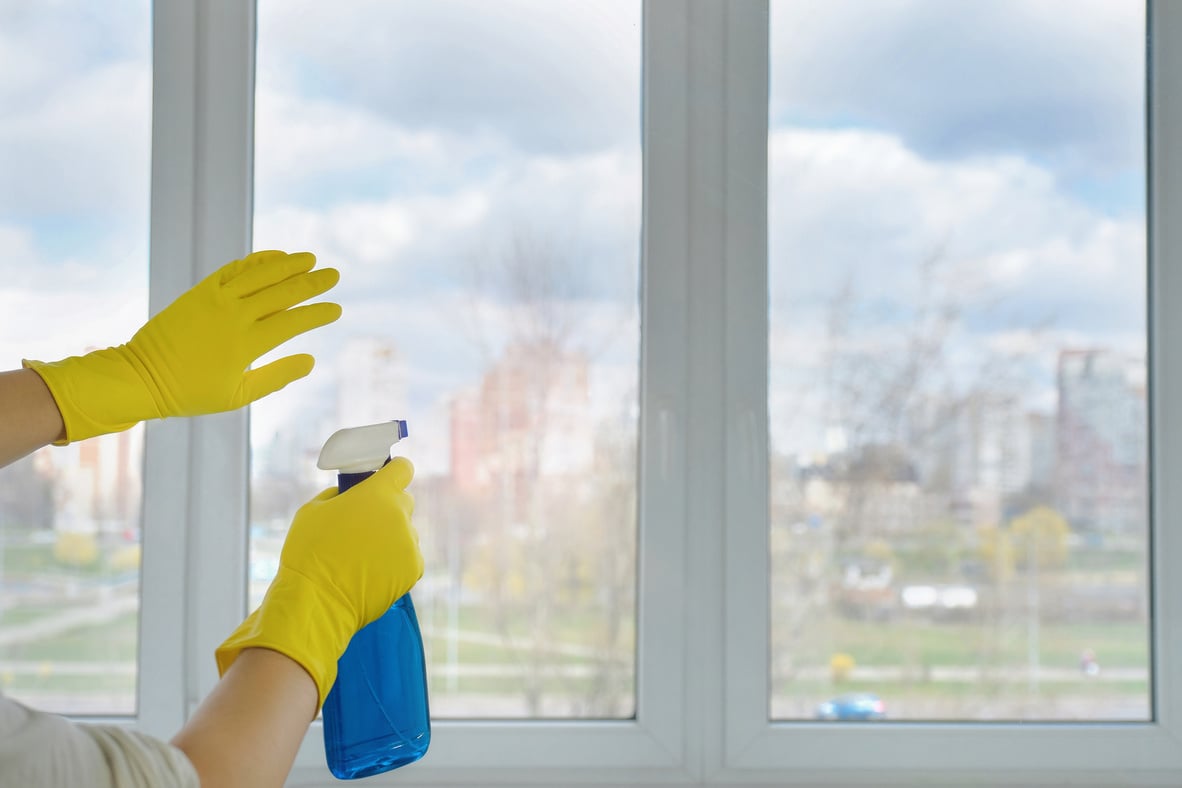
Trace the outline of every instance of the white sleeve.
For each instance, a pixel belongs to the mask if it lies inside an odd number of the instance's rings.
[[[118,726],[75,724],[62,717],[33,710],[0,696],[0,788],[176,788],[200,788],[199,778],[185,755],[177,748],[148,736]]]

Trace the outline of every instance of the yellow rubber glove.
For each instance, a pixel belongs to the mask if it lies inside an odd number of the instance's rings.
[[[385,614],[395,601],[408,592],[422,575],[423,565],[417,533],[410,522],[415,500],[405,489],[413,477],[413,466],[405,458],[396,458],[372,476],[339,495],[335,487],[324,491],[297,510],[283,547],[277,574],[259,606],[216,651],[219,674],[223,675],[244,648],[265,648],[280,652],[302,665],[317,684],[321,706],[336,679],[338,662],[356,631]]]
[[[295,308],[297,304],[328,291],[338,282],[339,272],[330,268],[312,271],[317,259],[310,253],[289,254],[279,251],[260,251],[217,270],[151,319],[126,344],[51,363],[25,359],[23,365],[36,371],[46,382],[61,412],[66,436],[58,445],[128,428],[145,419],[200,415],[233,410],[280,389],[311,371],[315,360],[308,354],[291,355],[254,370],[247,369],[257,358],[299,334],[337,320],[342,310],[336,303],[318,303]]]

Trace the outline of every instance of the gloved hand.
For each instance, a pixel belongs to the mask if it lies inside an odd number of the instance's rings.
[[[224,674],[243,649],[258,647],[279,651],[298,663],[310,674],[319,689],[319,706],[323,703],[336,678],[338,662],[356,631],[380,617],[419,580],[423,571],[423,560],[411,519],[415,501],[405,489],[413,477],[413,466],[405,458],[395,458],[375,474],[341,494],[331,487],[298,509],[281,552],[278,571],[261,604],[215,652],[220,676]]]
[[[62,444],[125,429],[145,419],[198,415],[233,410],[280,389],[311,371],[315,360],[308,354],[291,355],[249,372],[246,368],[257,358],[300,333],[336,321],[342,310],[336,303],[321,303],[291,308],[328,290],[338,282],[339,273],[331,268],[312,271],[316,261],[311,253],[288,254],[280,251],[262,251],[230,263],[197,284],[145,324],[127,344],[51,363],[29,360],[22,363],[43,377],[61,412],[66,432]]]

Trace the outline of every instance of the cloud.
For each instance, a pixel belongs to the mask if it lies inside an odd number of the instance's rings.
[[[979,3],[903,0],[862,3],[812,1],[772,4],[772,115],[777,123],[868,126],[896,132],[908,147],[931,159],[948,160],[967,155],[1017,153],[1047,161],[1052,169],[1065,173],[1100,173],[1142,166],[1144,148],[1145,4],[1084,0],[1067,5],[1043,0],[999,0]]]
[[[827,301],[849,277],[862,304],[860,340],[888,352],[900,338],[889,330],[913,308],[920,285],[919,263],[932,255],[939,259],[940,286],[954,291],[966,310],[954,337],[961,366],[979,364],[995,334],[1040,329],[1047,342],[1129,343],[1143,316],[1144,229],[1140,220],[1111,218],[1072,196],[1052,169],[1015,154],[988,154],[943,161],[923,155],[894,134],[859,129],[831,130],[781,128],[771,134],[772,407],[807,420],[814,411],[792,400],[791,387],[819,390]],[[339,294],[348,311],[325,353],[344,340],[345,325],[368,332],[386,327],[408,348],[423,407],[456,388],[471,384],[494,356],[512,319],[510,301],[494,289],[472,296],[473,274],[499,265],[517,233],[576,256],[575,275],[586,277],[573,294],[590,300],[612,294],[619,305],[635,304],[639,226],[639,157],[628,149],[578,155],[529,155],[487,139],[465,141],[446,132],[411,132],[378,115],[360,112],[343,125],[348,137],[358,141],[345,152],[346,170],[356,162],[394,161],[408,183],[429,183],[422,191],[394,189],[380,199],[352,196],[322,207],[304,203],[301,194],[332,193],[317,186],[325,172],[306,172],[303,186],[269,190],[261,176],[260,191],[273,197],[259,202],[255,245],[312,248],[345,272]],[[286,126],[305,155],[333,150],[333,127],[301,109],[303,99],[288,98]],[[1053,368],[1046,362],[1030,369],[1042,387]]]
[[[127,288],[114,298],[98,295],[93,291],[82,288],[48,288],[44,289],[0,288],[0,369],[18,368],[23,357],[49,361],[80,354],[94,348],[106,347],[126,342],[147,318],[147,288],[145,283]]]
[[[151,81],[149,8],[144,3],[114,2],[92,7],[88,4],[29,4],[6,0],[0,4],[0,61],[11,65],[0,80],[0,102],[5,108],[4,124],[0,124],[0,218],[52,224],[46,235],[67,233],[84,241],[95,239],[114,227],[146,229],[149,193]]]
[[[140,250],[121,248],[129,242],[115,238],[52,258],[39,247],[35,234],[23,227],[0,224],[0,279],[5,283],[0,289],[0,369],[15,369],[23,358],[52,360],[126,342],[148,318],[148,284],[146,241]]]
[[[45,88],[44,101],[10,110],[0,126],[0,215],[32,221],[59,220],[62,230],[92,238],[113,228],[147,227],[150,184],[150,136],[151,76],[146,63],[120,62],[85,70]]]
[[[52,290],[60,292],[87,292],[99,298],[122,297],[123,292],[138,292],[147,282],[147,239],[111,236],[98,243],[86,244],[69,250],[48,252],[43,246],[41,236],[29,227],[0,223],[0,275],[5,287],[35,290]]]
[[[254,247],[316,250],[327,264],[343,266],[342,289],[387,290],[406,288],[422,293],[470,285],[480,271],[497,267],[519,242],[553,257],[553,263],[568,272],[578,292],[595,297],[636,298],[640,228],[640,146],[569,155],[525,154],[511,147],[459,140],[445,133],[409,132],[371,114],[356,110],[345,123],[345,135],[357,143],[345,146],[341,174],[330,171],[339,135],[319,117],[321,102],[290,98],[269,105],[283,116],[282,123],[261,110]],[[359,166],[374,167],[389,166],[390,178],[376,196],[347,176]],[[331,163],[303,170],[282,165],[301,159]],[[338,179],[353,184],[354,188],[335,189]]]
[[[70,81],[78,74],[107,63],[121,61],[149,62],[151,57],[151,6],[141,0],[111,0],[98,4],[86,2],[56,2],[30,3],[25,0],[0,0],[0,63],[6,64],[0,84],[0,102],[8,112],[39,103],[58,85]]]
[[[348,7],[294,0],[260,7],[255,247],[310,248],[344,272],[338,292],[346,319],[282,351],[311,350],[322,360],[312,378],[259,405],[259,423],[270,429],[330,396],[342,373],[333,362],[337,349],[355,335],[388,336],[403,349],[413,382],[409,406],[414,417],[437,425],[448,393],[476,382],[513,329],[512,299],[503,287],[472,294],[473,276],[502,266],[518,240],[560,258],[582,342],[597,342],[605,413],[635,377],[640,205],[638,3],[398,3],[363,0]],[[864,304],[862,341],[888,348],[920,289],[919,261],[938,256],[941,287],[958,288],[967,310],[955,333],[957,358],[978,358],[985,350],[1036,355],[1044,384],[1052,349],[1064,343],[1143,345],[1144,217],[1111,215],[1076,196],[1077,178],[1140,167],[1142,23],[1135,5],[1089,2],[1064,15],[1061,5],[1015,1],[975,4],[890,1],[856,6],[812,2],[773,4],[773,117],[780,119],[770,138],[773,418],[813,418],[813,410],[792,404],[794,387],[819,388],[827,300],[849,278]],[[0,0],[0,54],[23,67],[6,76],[0,97],[17,108],[0,128],[0,239],[8,253],[0,268],[10,286],[0,293],[0,350],[11,364],[22,356],[55,357],[125,340],[144,318],[150,86],[144,40],[127,33],[103,48],[104,27],[68,26],[63,15],[11,24],[27,6]]]
[[[404,127],[500,137],[523,151],[569,153],[610,147],[639,138],[640,4],[634,0],[585,0],[558,4],[520,0],[492,3],[470,0],[404,3],[364,0],[344,7],[305,0],[261,4],[259,23],[259,84],[311,96],[330,96],[345,103],[369,106]]]
[[[779,449],[824,446],[824,427],[833,416],[825,398],[832,353],[828,328],[838,294],[848,287],[849,330],[841,346],[871,358],[899,357],[906,351],[926,286],[935,301],[958,309],[944,352],[949,363],[947,381],[961,389],[979,379],[988,360],[1005,356],[1033,408],[1053,402],[1055,365],[1061,348],[1106,346],[1137,358],[1145,353],[1146,236],[1143,216],[1115,219],[1071,196],[1050,169],[1010,154],[979,155],[950,161],[927,158],[894,135],[877,131],[780,128],[770,137],[769,274],[771,292],[770,391],[773,436]],[[928,279],[920,274],[928,260],[934,260]]]
[[[269,83],[260,83],[257,89],[255,162],[256,170],[256,200],[265,205],[279,203],[321,207],[350,199],[370,199],[404,193],[421,193],[462,179],[465,168],[480,158],[500,155],[496,141],[483,137],[461,135],[438,129],[418,129],[399,123],[373,109],[335,98],[312,97],[279,90]]]
[[[862,300],[880,307],[884,316],[906,312],[920,295],[922,261],[936,258],[941,287],[955,289],[956,301],[967,308],[966,318],[978,332],[1004,330],[1012,323],[1052,322],[1057,328],[1097,334],[1135,330],[1144,322],[1145,238],[1143,218],[1111,219],[1065,193],[1051,171],[1012,155],[978,156],[951,162],[929,160],[890,134],[860,130],[835,131],[782,129],[772,133],[769,223],[772,309],[795,313],[825,305],[848,280]]]

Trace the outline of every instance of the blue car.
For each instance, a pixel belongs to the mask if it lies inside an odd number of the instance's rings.
[[[816,718],[822,720],[849,721],[870,721],[881,720],[885,718],[885,704],[877,695],[870,693],[857,693],[840,696],[820,704],[816,711]]]

